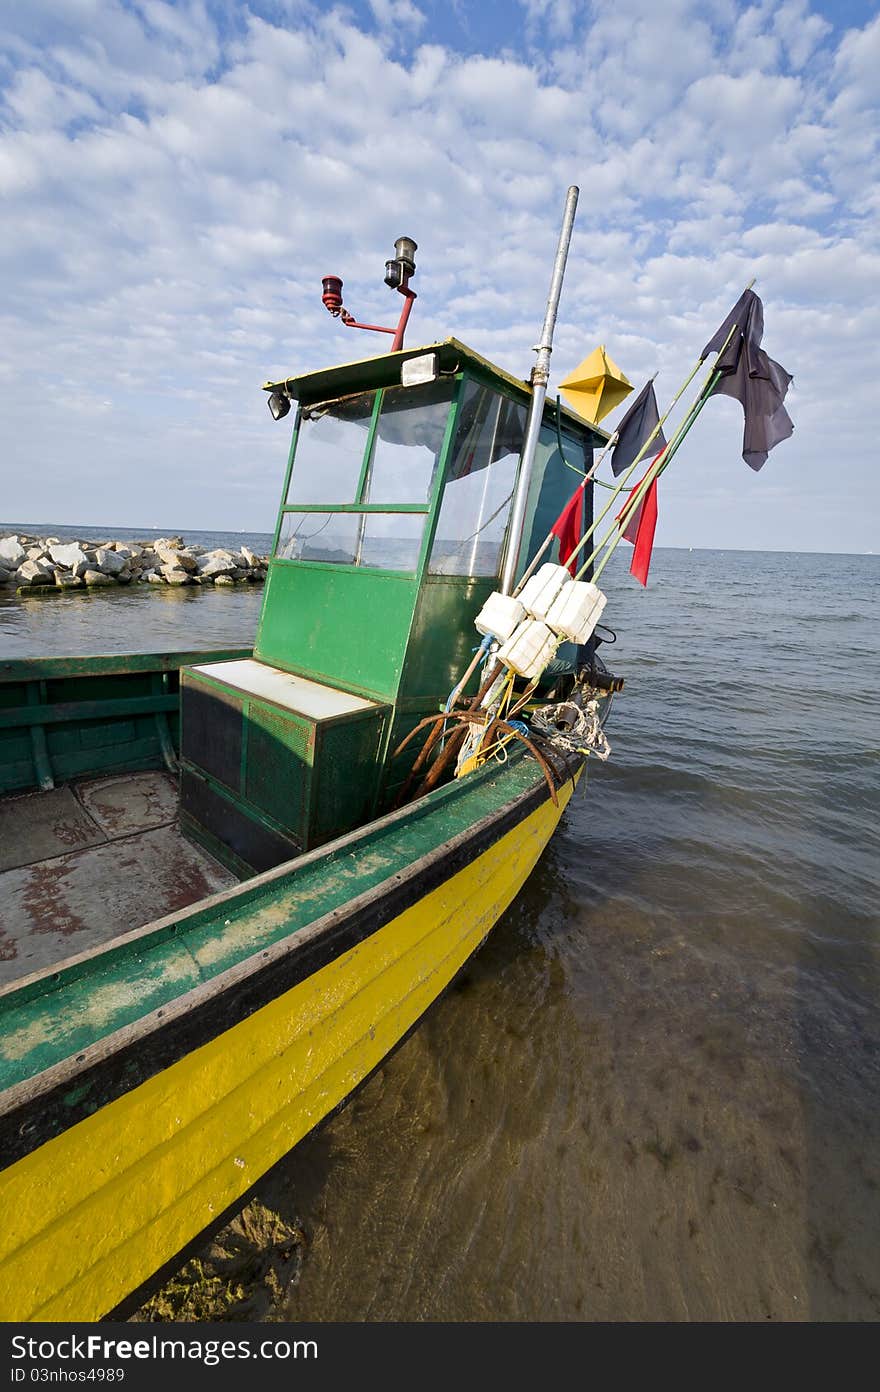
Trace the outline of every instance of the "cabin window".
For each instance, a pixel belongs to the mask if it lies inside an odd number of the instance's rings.
[[[468,380],[464,389],[429,566],[433,574],[450,575],[495,576],[499,569],[526,421],[525,407],[487,387]]]
[[[559,451],[559,438],[555,427],[544,424],[540,430],[525,513],[523,535],[518,568],[521,574],[546,537],[592,462],[592,450],[586,456],[584,443],[562,430],[563,457]],[[546,560],[557,560],[557,553],[555,547],[545,556]],[[588,546],[583,553],[584,560],[592,548]]]
[[[375,392],[370,392],[342,400],[310,412],[304,411],[300,422],[295,459],[286,504],[351,504],[357,501],[362,465],[374,408]]]
[[[285,511],[276,554],[280,558],[401,571],[414,571],[418,563],[426,516],[423,512]]]
[[[376,504],[425,505],[429,503],[437,467],[442,449],[454,386],[453,381],[443,380],[413,387],[385,390],[378,420],[371,459],[360,501]]]
[[[281,558],[412,572],[417,568],[425,526],[442,451],[455,382],[447,379],[408,388],[388,388],[380,393],[363,394],[303,411],[276,553]]]

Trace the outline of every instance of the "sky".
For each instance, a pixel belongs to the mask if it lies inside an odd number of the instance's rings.
[[[368,322],[395,323],[401,300],[383,285],[384,263],[402,233],[419,242],[409,346],[454,335],[520,378],[529,375],[540,330],[567,186],[581,192],[556,334],[551,389],[599,343],[638,387],[653,373],[662,411],[749,280],[765,304],[764,348],[795,377],[786,402],[796,428],[757,475],[741,460],[742,409],[729,398],[711,399],[661,483],[658,545],[818,551],[880,551],[875,378],[880,337],[877,154],[880,24],[875,4],[825,0],[505,0],[372,0],[335,6],[296,0],[0,0],[0,519],[87,525],[264,531],[273,529],[293,418],[272,422],[261,383],[387,350],[386,338],[345,329],[321,307],[321,276],[342,275],[346,305]]]

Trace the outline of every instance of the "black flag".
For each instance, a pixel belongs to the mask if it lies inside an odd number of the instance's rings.
[[[617,429],[618,441],[612,453],[611,462],[612,471],[616,477],[633,462],[659,422],[659,416],[653,382],[648,382],[636,398],[622,419]],[[651,444],[654,455],[666,446],[667,442],[661,429]]]
[[[732,328],[736,331],[714,365],[723,373],[711,394],[725,394],[739,400],[744,411],[743,459],[753,470],[759,470],[765,462],[769,451],[778,443],[792,434],[793,424],[783,404],[792,377],[761,348],[763,333],[763,307],[760,299],[752,290],[746,290],[701,354],[701,360],[722,348]]]

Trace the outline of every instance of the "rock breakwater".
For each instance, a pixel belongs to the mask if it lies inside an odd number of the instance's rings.
[[[181,535],[154,540],[123,541],[87,539],[63,541],[55,537],[39,537],[18,533],[0,537],[0,586],[15,586],[18,592],[71,590],[138,583],[165,585],[227,585],[264,582],[269,559],[243,547],[237,552],[218,547],[210,551],[199,545],[187,545]]]

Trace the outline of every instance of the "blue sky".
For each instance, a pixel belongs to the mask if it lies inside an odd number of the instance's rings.
[[[875,5],[787,0],[749,5],[730,0],[447,0],[378,0],[335,7],[288,0],[241,4],[228,0],[4,0],[0,5],[0,320],[0,518],[89,524],[269,530],[273,523],[290,425],[272,423],[260,387],[263,380],[382,351],[386,340],[342,330],[321,308],[320,277],[330,270],[344,276],[346,304],[374,323],[394,319],[398,303],[382,283],[383,263],[402,232],[420,243],[410,344],[455,334],[520,377],[529,374],[567,185],[582,189],[553,358],[554,383],[600,342],[638,385],[653,372],[662,409],[750,278],[765,304],[765,347],[796,379],[787,401],[796,429],[755,476],[740,459],[741,410],[729,399],[711,401],[662,482],[659,544],[867,551],[877,547],[876,343],[880,340],[877,151],[880,27]]]

